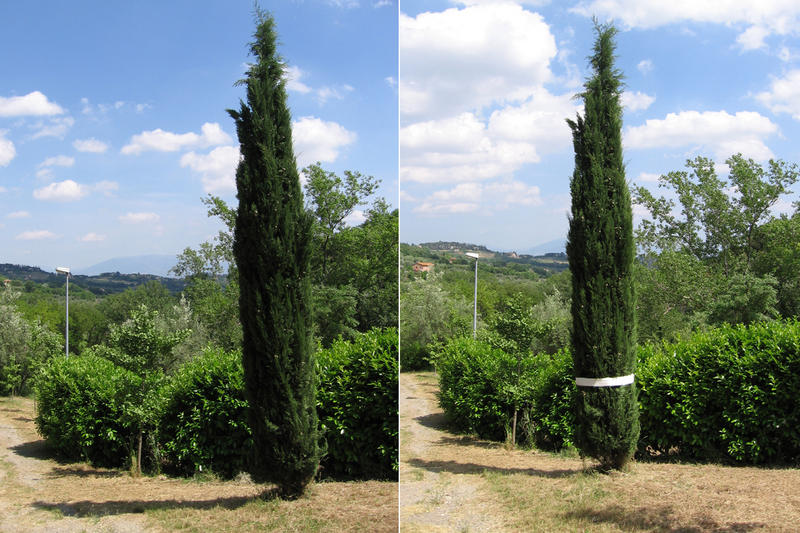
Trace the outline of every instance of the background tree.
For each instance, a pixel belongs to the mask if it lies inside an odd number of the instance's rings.
[[[305,209],[291,141],[291,118],[287,103],[283,62],[277,53],[275,23],[270,15],[257,11],[257,27],[250,50],[257,61],[249,67],[245,81],[247,102],[241,101],[239,110],[228,110],[236,124],[242,158],[236,172],[238,206],[235,224],[233,251],[239,274],[240,291],[239,304],[243,336],[243,360],[246,394],[250,406],[249,415],[255,446],[250,471],[256,480],[276,482],[283,497],[298,497],[316,473],[321,455],[315,396],[315,369],[311,339],[311,301],[309,268],[312,221]]]
[[[600,378],[629,375],[635,371],[635,302],[633,278],[634,247],[630,198],[625,179],[621,139],[622,111],[619,98],[622,90],[621,73],[614,67],[615,27],[595,25],[597,36],[591,61],[593,76],[586,82],[583,94],[585,116],[568,122],[572,130],[575,155],[575,169],[571,182],[572,207],[568,237],[567,251],[572,279],[572,350],[575,373],[577,377]],[[633,455],[639,435],[638,408],[634,383],[617,387],[581,387],[577,395],[575,441],[582,454],[597,458],[603,467],[623,468]]]

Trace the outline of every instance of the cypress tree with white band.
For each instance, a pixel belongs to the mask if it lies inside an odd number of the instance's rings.
[[[625,178],[621,139],[622,111],[620,100],[622,89],[622,74],[614,67],[615,27],[595,24],[597,36],[591,61],[593,75],[585,84],[585,91],[579,95],[584,99],[584,117],[567,121],[572,129],[575,154],[575,168],[571,183],[572,206],[567,248],[573,288],[572,305],[572,351],[577,385],[575,442],[582,456],[588,456],[600,461],[602,468],[622,469],[633,456],[639,436],[638,409],[634,379],[635,365],[635,299],[633,281],[634,246],[630,197]]]

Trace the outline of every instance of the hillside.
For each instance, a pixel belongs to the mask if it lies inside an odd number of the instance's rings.
[[[486,246],[467,243],[438,241],[416,245],[401,243],[401,255],[405,259],[424,259],[436,262],[459,263],[472,261],[472,259],[466,256],[466,252],[475,252],[479,253],[481,260],[495,267],[511,267],[516,272],[525,267],[544,277],[569,269],[566,253],[561,252],[544,254],[535,256],[513,252],[501,252],[490,250]]]
[[[169,278],[148,274],[121,274],[117,272],[108,272],[93,276],[81,275],[72,275],[69,283],[88,290],[97,295],[104,295],[122,292],[129,288],[135,288],[150,281],[158,281],[172,293],[181,292],[185,286],[185,281],[179,279]],[[55,287],[64,286],[64,276],[51,272],[47,272],[38,267],[0,263],[0,279],[7,279],[40,283]]]

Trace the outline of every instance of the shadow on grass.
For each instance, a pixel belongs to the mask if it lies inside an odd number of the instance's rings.
[[[435,473],[446,472],[457,474],[480,474],[486,472],[500,473],[506,475],[518,474],[548,478],[563,478],[581,474],[585,471],[581,468],[571,469],[556,469],[550,470],[531,468],[500,467],[490,466],[474,463],[462,463],[457,461],[449,460],[445,461],[439,460],[428,461],[423,459],[415,458],[406,462],[411,466],[424,469]]]
[[[767,524],[751,522],[741,522],[720,524],[709,517],[700,517],[692,520],[690,524],[680,524],[686,520],[681,520],[674,516],[673,509],[669,506],[657,508],[640,508],[633,511],[616,505],[603,508],[587,508],[565,513],[564,517],[567,519],[587,521],[596,524],[600,523],[613,524],[624,530],[633,531],[652,531],[676,533],[705,532],[729,533],[740,532],[747,532],[767,528]]]
[[[440,430],[447,430],[448,421],[444,412],[439,411],[439,412],[429,414],[416,417],[413,419],[424,427]]]
[[[96,517],[112,515],[139,513],[156,510],[191,509],[205,510],[219,508],[230,510],[237,509],[253,501],[257,501],[259,497],[232,497],[203,500],[126,500],[101,502],[89,501],[81,501],[65,503],[38,501],[31,505],[38,509],[60,512],[63,516],[78,517]],[[268,499],[274,499],[278,496],[269,496]]]
[[[87,466],[69,466],[65,467],[55,467],[46,476],[50,478],[61,478],[75,476],[73,477],[87,478],[91,477],[100,478],[114,478],[126,476],[127,474],[121,471],[113,470],[103,470],[97,469]]]
[[[463,436],[442,436],[437,444],[442,445],[450,445],[474,447],[485,449],[499,449],[503,448],[503,443],[491,441],[480,440],[470,436],[463,435]]]

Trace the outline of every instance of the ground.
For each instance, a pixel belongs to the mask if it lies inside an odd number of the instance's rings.
[[[487,532],[570,531],[744,532],[749,531],[798,531],[800,516],[800,470],[644,462],[634,463],[628,472],[608,474],[597,473],[591,464],[576,458],[535,451],[508,449],[505,445],[447,432],[446,418],[438,406],[436,376],[432,373],[401,373],[400,380],[400,531],[411,533],[429,531]]]
[[[153,531],[312,531],[361,531],[396,532],[398,528],[397,501],[397,483],[372,481],[352,483],[325,482],[312,485],[307,496],[292,502],[258,498],[266,489],[247,480],[232,481],[171,479],[163,476],[137,478],[124,471],[95,468],[83,463],[68,463],[56,461],[35,431],[33,401],[23,398],[0,398],[0,532],[101,531],[126,532]]]

